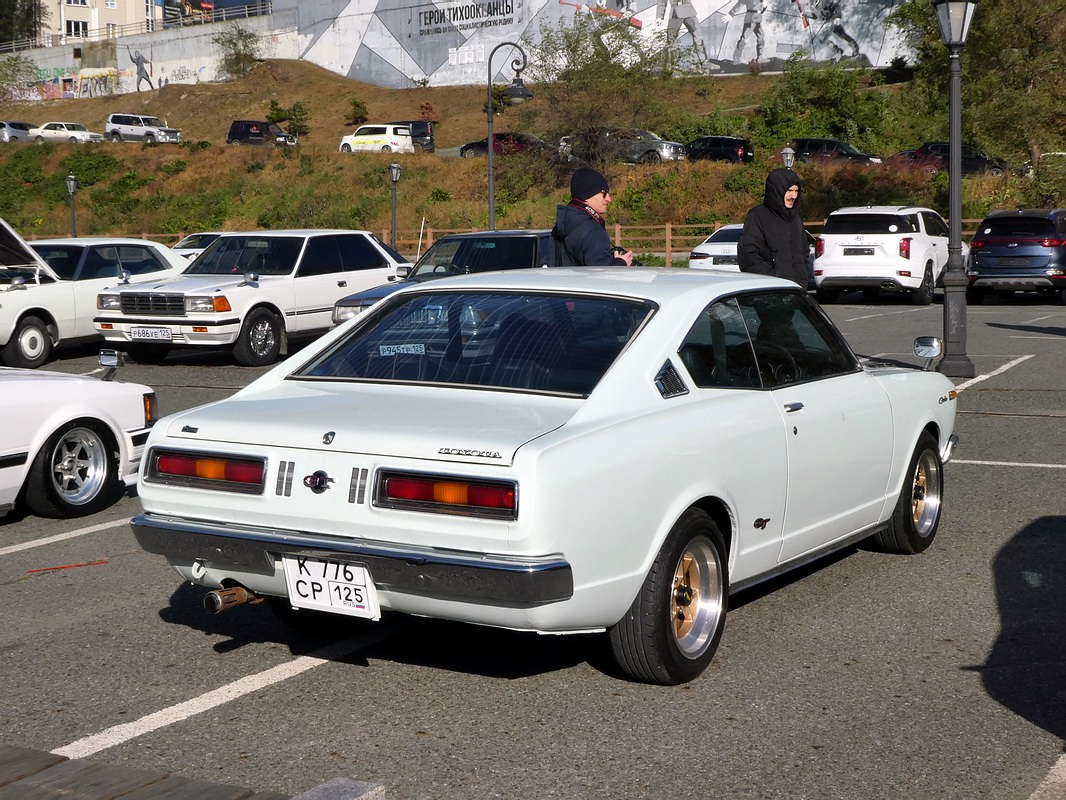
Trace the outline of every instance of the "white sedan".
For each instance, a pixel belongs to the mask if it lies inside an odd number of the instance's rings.
[[[101,237],[37,240],[30,246],[0,219],[0,357],[7,366],[35,369],[48,361],[55,345],[94,341],[100,338],[94,326],[97,294],[107,287],[180,275],[190,262],[162,245],[145,240]]]
[[[134,485],[149,430],[155,419],[155,394],[149,386],[113,381],[114,370],[110,370],[103,379],[54,372],[0,368],[0,408],[6,421],[0,428],[0,517],[13,510],[20,495],[28,509],[37,515],[53,517],[77,517],[95,513],[114,502],[125,487]],[[101,354],[101,365],[116,368],[120,359],[115,352]]]
[[[96,142],[102,142],[106,140],[103,134],[90,131],[82,124],[69,122],[48,122],[38,127],[30,129],[27,134],[28,139],[38,142],[53,141],[62,141],[74,144]]]
[[[863,366],[823,311],[796,284],[761,276],[666,269],[587,268],[490,272],[424,283],[394,293],[226,400],[170,416],[152,432],[138,489],[144,511],[132,523],[143,549],[164,555],[182,578],[209,588],[204,603],[215,612],[261,596],[290,621],[313,620],[318,612],[377,620],[385,610],[552,634],[606,632],[621,670],[636,680],[670,685],[695,679],[707,666],[722,636],[729,594],[862,539],[885,552],[917,554],[932,543],[941,517],[944,464],[955,448],[956,391],[943,374],[902,366]],[[915,353],[930,360],[939,354],[939,339],[917,341]]]
[[[701,243],[691,250],[687,267],[694,269],[715,269],[731,271],[739,271],[738,252],[738,243],[743,230],[743,224],[728,224],[717,229]]]

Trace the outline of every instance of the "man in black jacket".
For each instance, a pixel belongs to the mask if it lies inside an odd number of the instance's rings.
[[[808,244],[799,209],[801,186],[799,176],[790,169],[776,169],[770,172],[766,180],[764,202],[751,209],[746,216],[741,237],[738,244],[738,260],[741,271],[770,275],[788,279],[803,287],[808,285]]]
[[[631,250],[615,251],[605,227],[604,215],[611,198],[606,177],[597,170],[583,167],[574,171],[571,181],[571,199],[568,204],[557,206],[557,217],[553,234],[556,245],[556,265],[561,266],[632,266],[633,255]]]

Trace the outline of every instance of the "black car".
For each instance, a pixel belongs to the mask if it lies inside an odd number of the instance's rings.
[[[419,120],[395,120],[384,124],[393,125],[404,125],[410,128],[412,141],[416,151],[435,152],[434,125],[437,121],[433,120],[417,119]]]
[[[972,145],[963,143],[961,147],[961,175],[971,175],[985,173],[996,176],[1005,174],[1007,170],[1006,162],[992,159]],[[948,169],[950,144],[944,140],[925,143],[913,151],[913,161],[931,172]]]
[[[703,136],[687,144],[688,156],[689,160],[707,160],[724,161],[732,163],[748,163],[754,159],[753,149],[749,140],[730,136]]]
[[[802,162],[815,162],[820,161],[856,163],[866,165],[878,164],[882,161],[880,157],[862,153],[849,143],[837,139],[819,138],[797,138],[792,141],[791,146],[795,153],[796,160]]]
[[[398,268],[397,273],[398,280],[343,297],[336,302],[333,313],[333,323],[338,324],[357,315],[383,298],[402,288],[421,282],[457,275],[499,270],[555,266],[554,240],[550,229],[486,231],[451,234],[436,241],[421,257],[406,275]]]
[[[514,153],[534,151],[550,151],[551,147],[540,138],[533,135],[520,132],[500,132],[493,134],[495,144],[494,155],[505,155]],[[460,149],[460,156],[465,158],[470,157],[487,157],[487,138],[478,141],[465,143]]]
[[[231,124],[227,137],[227,143],[233,145],[257,145],[269,147],[286,146],[295,146],[298,142],[295,136],[284,132],[276,123],[258,120],[234,120]]]
[[[1034,291],[1052,293],[1059,302],[1066,303],[1066,208],[1049,210],[1037,209],[991,212],[979,225],[969,247],[967,303],[981,304],[986,292],[992,290],[1007,300],[1016,291]]]

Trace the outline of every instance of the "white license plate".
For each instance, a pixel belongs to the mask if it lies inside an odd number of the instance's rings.
[[[381,615],[375,586],[367,568],[344,561],[287,555],[283,555],[283,564],[289,600],[293,607],[318,610],[378,620]]]
[[[134,326],[130,328],[130,338],[134,340],[151,340],[172,341],[172,332],[170,328],[164,327],[152,327]]]

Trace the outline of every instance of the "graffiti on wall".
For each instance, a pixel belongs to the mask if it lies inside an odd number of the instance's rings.
[[[78,72],[77,98],[90,98],[113,95],[118,92],[119,80],[118,69],[83,69]]]

